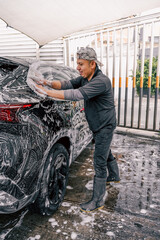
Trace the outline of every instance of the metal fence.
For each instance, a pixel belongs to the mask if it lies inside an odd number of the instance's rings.
[[[93,47],[96,51],[99,59],[105,65],[100,69],[111,79],[117,114],[117,120],[118,126],[156,131],[160,131],[160,102],[159,95],[160,85],[159,81],[160,71],[160,13],[156,13],[151,15],[136,17],[118,21],[111,24],[106,24],[96,29],[92,29],[92,31],[70,36],[64,39],[65,59],[65,64],[70,66],[76,68],[76,52],[80,47],[89,46]]]

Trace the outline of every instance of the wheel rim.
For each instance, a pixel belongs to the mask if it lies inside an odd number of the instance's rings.
[[[50,202],[52,202],[52,204],[56,204],[62,201],[65,191],[67,178],[68,170],[68,166],[66,158],[64,154],[63,153],[59,153],[61,154],[58,154],[55,160],[51,165],[49,177],[48,192],[48,197]],[[52,156],[51,157],[53,160]]]

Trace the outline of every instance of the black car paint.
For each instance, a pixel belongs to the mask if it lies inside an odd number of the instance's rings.
[[[8,122],[0,121],[0,213],[12,213],[17,211],[36,200],[40,187],[41,180],[44,172],[47,169],[44,169],[46,159],[50,150],[56,143],[60,143],[65,146],[69,154],[69,165],[76,158],[92,139],[92,135],[85,119],[84,111],[80,111],[83,107],[83,102],[57,101],[47,98],[43,99],[32,91],[28,86],[26,82],[27,75],[30,65],[33,63],[22,59],[8,58],[0,58],[0,102],[1,106],[5,105],[20,104],[31,104],[31,107],[19,108],[16,114],[20,122]],[[77,72],[75,70],[57,65],[54,65],[57,71],[63,73],[63,68],[67,74],[66,80],[77,76]],[[65,74],[61,74],[60,80],[65,79]],[[51,77],[46,72],[45,78]],[[42,65],[45,69],[45,64]]]

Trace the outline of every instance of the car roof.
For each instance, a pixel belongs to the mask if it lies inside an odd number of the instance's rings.
[[[10,63],[11,62],[15,63],[19,65],[28,66],[29,68],[29,65],[33,63],[35,60],[33,59],[25,59],[16,57],[6,56],[4,57],[0,57],[0,61],[1,61],[5,62],[3,61]]]

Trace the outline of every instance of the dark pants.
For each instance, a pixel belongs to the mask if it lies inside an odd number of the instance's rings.
[[[98,131],[99,132],[93,133],[93,135],[95,143],[94,161],[94,164],[95,176],[101,178],[107,178],[107,158],[110,157],[110,158],[113,157],[113,156],[110,150],[110,145],[112,140],[113,134],[115,127],[105,127]]]
[[[108,157],[107,162],[110,162],[114,160],[115,159],[113,155],[112,154],[111,149],[110,149]]]

